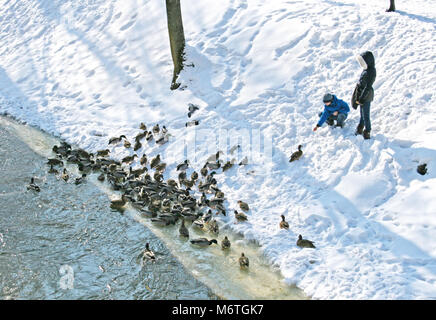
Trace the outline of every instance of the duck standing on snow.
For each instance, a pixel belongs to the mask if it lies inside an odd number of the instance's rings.
[[[241,253],[241,255],[239,259],[239,264],[241,269],[248,269],[249,265],[249,261],[248,257],[245,256],[244,253]]]
[[[242,212],[238,212],[237,210],[234,210],[235,218],[239,221],[247,221],[248,219],[246,215]]]
[[[306,239],[303,239],[301,233],[298,237],[297,244],[296,242],[297,246],[298,246],[302,248],[316,248],[313,243],[314,242]]]
[[[109,143],[107,144],[117,144],[122,141],[123,138],[126,139],[126,136],[125,135],[121,135],[118,137],[114,137],[109,139]]]
[[[240,200],[238,201],[237,202],[242,210],[245,211],[249,211],[249,207],[248,204]]]
[[[298,147],[298,151],[294,152],[291,156],[289,162],[292,162],[300,159],[303,154],[303,153],[302,149],[301,151],[302,145],[299,145]]]

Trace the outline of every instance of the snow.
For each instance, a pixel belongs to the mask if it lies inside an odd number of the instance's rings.
[[[92,151],[106,148],[109,137],[125,134],[131,140],[139,131],[139,123],[166,125],[172,135],[169,143],[161,147],[151,145],[140,150],[151,156],[159,153],[168,164],[165,178],[176,177],[175,166],[187,157],[198,171],[209,155],[221,149],[226,153],[236,142],[241,144],[238,160],[248,155],[249,165],[230,169],[216,177],[228,200],[225,204],[231,214],[237,207],[236,201],[242,199],[251,206],[248,223],[233,224],[233,214],[220,218],[221,222],[250,239],[256,239],[271,262],[279,267],[288,284],[295,284],[315,299],[436,299],[436,178],[436,119],[435,114],[436,52],[436,1],[417,0],[397,5],[398,12],[386,13],[388,2],[371,0],[364,3],[348,0],[338,2],[317,0],[268,2],[257,0],[181,1],[186,41],[187,64],[193,63],[195,67],[186,67],[180,76],[183,90],[170,91],[172,68],[164,4],[157,0],[94,1],[10,0],[0,6],[0,111]],[[323,127],[312,133],[322,107],[321,97],[328,89],[348,103],[361,69],[355,57],[365,50],[373,51],[376,63],[375,98],[371,106],[372,140],[366,141],[352,134],[359,118],[358,111],[351,110],[343,130]],[[316,249],[300,249],[295,244],[298,234],[315,241]],[[133,152],[118,145],[110,148],[112,156],[120,158]],[[303,158],[291,164],[287,161],[299,144],[303,145]],[[288,231],[278,229],[280,214],[284,214],[291,225]],[[188,102],[199,105],[200,109],[189,119],[187,115]],[[421,176],[416,171],[417,164],[427,163],[428,174]],[[186,128],[184,122],[198,118],[200,126]]]

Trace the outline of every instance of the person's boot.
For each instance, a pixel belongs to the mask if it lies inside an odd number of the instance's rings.
[[[355,131],[355,135],[362,135],[363,131],[363,129],[364,127],[359,124],[356,129]]]
[[[370,132],[365,130],[364,129],[363,134],[364,139],[370,139]]]
[[[334,124],[334,120],[329,118],[326,120],[326,122],[329,126],[333,126]]]

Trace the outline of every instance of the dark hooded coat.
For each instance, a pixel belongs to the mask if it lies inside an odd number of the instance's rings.
[[[372,87],[376,77],[375,60],[373,55],[371,51],[366,51],[360,55],[367,64],[367,68],[361,74],[359,80],[353,92],[351,103],[353,108],[357,110],[357,105],[356,101],[359,101],[360,104],[364,104],[364,103],[373,101],[374,95],[374,91],[373,87]]]

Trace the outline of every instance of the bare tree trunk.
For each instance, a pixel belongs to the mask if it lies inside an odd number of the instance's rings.
[[[180,3],[180,0],[166,0],[167,19],[168,25],[169,36],[171,51],[174,67],[173,77],[171,86],[171,90],[177,89],[181,84],[176,82],[178,76],[180,72],[183,68],[184,54],[185,40],[183,26]]]
[[[389,9],[386,10],[386,12],[394,12],[395,10],[395,2],[394,0],[390,0],[390,5]]]

